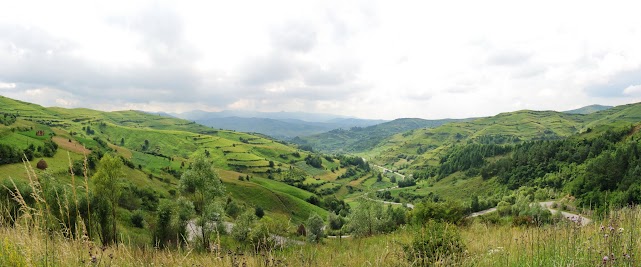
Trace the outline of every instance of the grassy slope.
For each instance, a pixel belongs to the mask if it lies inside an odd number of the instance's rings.
[[[409,261],[404,247],[420,236],[430,234],[423,229],[407,227],[390,234],[362,238],[326,239],[323,244],[308,244],[258,253],[230,254],[224,253],[219,257],[206,253],[196,253],[191,250],[161,250],[150,248],[137,248],[124,244],[119,247],[108,246],[101,250],[99,246],[92,246],[81,240],[71,240],[63,237],[58,233],[51,233],[20,227],[2,227],[0,231],[0,240],[4,241],[0,249],[0,266],[74,266],[87,265],[93,254],[102,265],[117,266],[238,266],[240,261],[243,266],[265,266],[267,262],[276,262],[280,266],[417,266],[416,262]],[[487,222],[480,218],[453,229],[459,233],[465,253],[445,258],[433,265],[454,266],[637,266],[641,259],[641,239],[638,231],[641,210],[637,207],[620,210],[613,210],[610,216],[595,219],[593,223],[580,227],[572,223],[561,223],[536,227],[513,227],[509,225],[498,225]],[[610,232],[609,226],[615,227]],[[602,260],[608,255],[607,261]]]
[[[179,181],[163,169],[168,167],[177,170],[181,170],[181,163],[188,164],[188,159],[193,154],[209,151],[210,158],[223,175],[228,186],[228,191],[233,197],[250,206],[262,206],[266,211],[303,221],[312,211],[324,215],[325,211],[304,201],[301,197],[311,193],[274,181],[267,185],[250,182],[239,182],[236,177],[228,176],[230,172],[240,175],[250,174],[255,177],[265,176],[269,161],[275,162],[278,168],[290,168],[289,161],[282,158],[282,154],[290,156],[298,150],[261,136],[222,130],[215,130],[189,121],[134,111],[103,112],[87,109],[45,108],[37,105],[0,97],[0,112],[15,114],[19,114],[17,122],[9,126],[0,125],[0,142],[25,149],[29,144],[40,145],[46,138],[50,138],[49,133],[56,133],[58,138],[72,139],[72,143],[80,143],[90,148],[97,145],[93,138],[98,137],[108,142],[109,147],[133,162],[135,166],[141,165],[141,170],[127,170],[128,180],[140,187],[149,187],[164,197],[169,197],[168,190],[174,188]],[[67,172],[68,165],[67,152],[75,161],[83,157],[72,149],[66,150],[61,146],[54,158],[47,158],[50,172],[64,180],[69,180]],[[1,178],[26,179],[22,164],[0,165]],[[34,136],[36,130],[45,130],[45,137]],[[96,134],[88,135],[82,127],[90,127]],[[166,155],[169,159],[149,154],[150,152]],[[25,127],[26,131],[11,130],[16,127]],[[149,143],[148,148],[144,150],[145,139]],[[307,155],[301,150],[301,159]],[[150,174],[155,178],[149,179]],[[76,132],[76,136],[69,133]]]
[[[439,127],[429,129],[419,129],[391,136],[373,149],[359,154],[375,162],[391,167],[396,163],[402,160],[399,156],[408,155],[416,157],[407,163],[404,167],[421,166],[428,164],[435,165],[445,150],[458,143],[473,141],[481,136],[500,135],[517,137],[521,140],[532,140],[564,138],[574,134],[584,132],[589,128],[606,128],[616,125],[628,125],[634,122],[641,121],[641,103],[621,106],[585,115],[579,114],[572,114],[550,111],[532,111],[526,110],[507,113],[502,113],[492,117],[480,118],[472,121],[448,123]],[[421,154],[417,153],[420,147],[427,151]]]
[[[442,120],[428,120],[412,118],[403,118],[363,128],[357,127],[347,130],[341,129],[335,130],[320,134],[295,139],[294,142],[311,145],[315,149],[327,152],[361,152],[370,150],[378,144],[384,139],[392,135],[420,128],[433,128],[455,120],[446,119]]]
[[[584,133],[581,138],[587,138],[592,134],[596,134],[612,127],[628,126],[641,121],[641,104],[632,104],[617,107],[585,115],[579,114],[571,114],[549,111],[520,111],[500,114],[494,117],[482,118],[473,121],[449,123],[439,127],[430,129],[419,129],[404,133],[395,135],[387,139],[373,150],[358,154],[373,162],[409,174],[426,166],[438,166],[441,158],[452,146],[472,142],[482,136],[500,135],[517,137],[521,140],[533,140],[565,138],[575,136],[579,133]],[[428,182],[422,181],[412,187],[392,190],[392,195],[397,196],[402,190],[418,195],[425,195],[432,193],[445,198],[467,201],[471,195],[485,196],[501,190],[501,186],[491,181],[482,181],[481,177],[467,178],[464,174],[456,173],[441,180]],[[421,147],[424,153],[418,153]]]

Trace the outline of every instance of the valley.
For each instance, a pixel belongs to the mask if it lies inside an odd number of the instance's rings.
[[[639,126],[641,119],[641,104],[589,108],[568,112],[522,110],[487,117],[453,120],[400,119],[364,127],[355,127],[281,140],[261,134],[214,128],[175,117],[137,111],[105,112],[87,109],[49,108],[0,96],[0,168],[2,220],[0,236],[6,240],[0,252],[0,263],[21,264],[52,254],[57,265],[76,265],[85,257],[74,252],[62,257],[57,249],[44,248],[40,230],[61,233],[43,238],[86,253],[94,253],[91,247],[83,247],[80,236],[102,245],[112,254],[110,262],[121,266],[125,258],[156,251],[147,261],[166,264],[196,264],[268,266],[264,262],[280,261],[286,265],[334,266],[340,260],[356,266],[375,260],[378,265],[415,265],[420,242],[436,238],[424,235],[427,228],[458,245],[440,245],[437,256],[442,262],[466,266],[490,266],[507,261],[523,263],[559,259],[546,250],[536,252],[546,259],[529,256],[526,247],[513,246],[512,240],[528,234],[527,246],[539,246],[551,240],[556,248],[570,250],[558,240],[578,231],[573,240],[583,242],[603,229],[602,224],[627,230],[640,213],[634,205],[641,201]],[[366,247],[349,258],[342,253],[326,263],[320,258],[346,246]],[[595,259],[580,254],[564,255],[587,264]],[[12,256],[26,246],[35,247],[30,255]],[[641,247],[632,242],[619,252],[626,253]],[[578,229],[569,218],[583,216]],[[28,236],[31,243],[17,242],[18,236]],[[187,260],[181,263],[172,259],[179,255]],[[488,235],[499,235],[499,239],[482,239]],[[213,253],[219,261],[206,258]],[[574,253],[592,253],[584,249]]]

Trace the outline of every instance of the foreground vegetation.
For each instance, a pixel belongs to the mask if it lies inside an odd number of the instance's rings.
[[[641,240],[638,229],[641,218],[641,207],[631,207],[612,211],[585,226],[566,220],[560,220],[553,224],[520,226],[492,222],[484,218],[470,219],[458,226],[430,221],[421,225],[407,225],[387,235],[377,235],[359,238],[325,239],[319,243],[310,243],[247,251],[228,248],[222,251],[203,252],[194,249],[190,244],[178,249],[163,249],[150,246],[140,247],[123,242],[117,245],[105,245],[81,238],[70,239],[60,232],[51,232],[38,227],[32,219],[23,218],[13,226],[1,225],[0,230],[0,265],[5,266],[410,266],[433,265],[456,266],[637,266],[641,260]]]

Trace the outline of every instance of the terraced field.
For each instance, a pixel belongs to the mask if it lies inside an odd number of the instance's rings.
[[[308,153],[262,136],[223,130],[215,130],[189,121],[132,111],[103,112],[85,109],[46,108],[0,96],[0,113],[17,114],[17,120],[10,125],[0,125],[0,142],[23,150],[30,145],[41,146],[49,138],[58,145],[58,150],[54,157],[44,157],[49,166],[48,171],[62,181],[71,181],[68,172],[70,162],[80,161],[93,151],[104,151],[117,154],[130,161],[133,168],[127,168],[127,181],[142,188],[149,188],[161,198],[172,198],[170,191],[176,191],[179,174],[188,167],[190,159],[196,154],[206,154],[220,173],[230,196],[247,207],[260,206],[269,214],[303,222],[312,212],[325,216],[326,211],[305,201],[313,193],[273,180],[266,179],[269,173],[276,173],[276,169],[296,168],[310,177],[328,172],[309,168],[302,160]],[[0,180],[11,178],[25,181],[26,177],[23,163],[0,165]],[[251,181],[239,181],[238,176],[252,176]],[[35,167],[35,161],[30,163]]]

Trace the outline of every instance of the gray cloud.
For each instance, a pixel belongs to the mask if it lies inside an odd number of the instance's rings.
[[[275,52],[266,56],[255,58],[247,62],[241,67],[240,72],[242,76],[241,81],[247,86],[264,86],[276,82],[288,80],[294,77],[296,70],[300,65],[300,63],[293,60],[288,56],[279,52]]]
[[[492,65],[505,66],[510,66],[519,65],[527,62],[533,54],[520,51],[512,50],[502,50],[500,51],[496,51],[491,53],[487,60],[488,63]]]
[[[335,99],[336,95],[349,96],[358,88],[362,89],[362,85],[357,83],[357,74],[360,69],[359,63],[343,59],[339,62],[332,62],[324,65],[306,60],[304,54],[313,51],[316,40],[314,28],[305,22],[287,22],[284,26],[274,28],[271,33],[274,47],[265,55],[247,60],[238,71],[240,84],[234,91],[243,93],[241,98],[255,100],[261,102],[268,100],[272,104],[275,97],[287,99],[292,99],[309,101]]]
[[[113,25],[129,31],[138,33],[142,38],[139,48],[149,54],[154,62],[160,64],[176,64],[184,66],[188,66],[200,56],[195,48],[185,41],[184,32],[184,24],[180,15],[168,7],[164,7],[155,3],[142,11],[137,16],[131,17],[112,17],[106,20]]]
[[[526,65],[519,68],[513,73],[512,77],[520,79],[521,78],[530,78],[538,76],[546,73],[548,69],[544,66],[542,65],[528,64],[530,65]]]
[[[303,21],[292,21],[274,28],[271,33],[272,43],[276,50],[284,50],[294,52],[308,52],[315,46],[317,41],[316,30],[310,23]]]
[[[27,28],[14,25],[4,25],[0,26],[0,66],[0,80],[37,87],[42,86],[54,87],[74,94],[81,98],[106,98],[111,100],[124,99],[129,101],[142,102],[155,100],[168,101],[198,99],[195,89],[201,86],[200,75],[192,65],[197,55],[182,38],[182,23],[177,15],[155,6],[133,20],[111,18],[112,25],[129,29],[141,35],[142,40],[138,48],[149,55],[150,64],[127,63],[123,65],[115,66],[78,57],[75,52],[79,48],[73,43],[54,36],[40,29],[33,27]]]
[[[377,3],[375,1],[365,0],[361,0],[347,3],[341,3],[340,8],[336,7],[329,8],[325,10],[325,18],[330,25],[331,25],[334,41],[338,43],[343,43],[359,34],[362,30],[377,27],[380,23],[376,7]]]
[[[585,91],[588,95],[598,97],[622,97],[626,95],[624,91],[627,88],[636,86],[641,85],[641,65],[639,67],[617,73],[608,78],[607,81],[594,83],[586,86]]]

